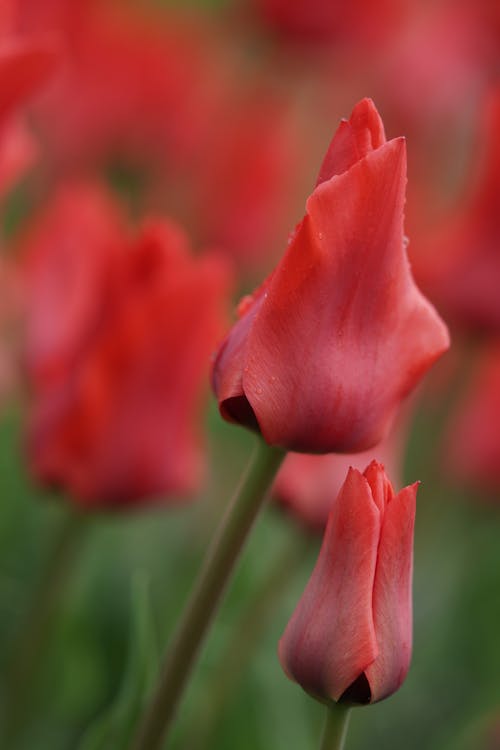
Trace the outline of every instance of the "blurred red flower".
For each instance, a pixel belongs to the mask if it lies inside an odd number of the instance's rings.
[[[127,236],[126,222],[117,205],[103,189],[74,184],[53,195],[45,208],[35,220],[25,226],[20,243],[24,260],[23,269],[26,286],[25,362],[31,379],[40,388],[65,380],[68,372],[84,354],[89,342],[105,316],[116,285],[116,270]]]
[[[217,256],[192,258],[183,233],[167,221],[149,222],[136,240],[131,242],[120,226],[119,218],[102,195],[79,186],[59,195],[26,241],[28,294],[27,353],[33,396],[28,448],[33,471],[40,481],[65,488],[75,500],[85,506],[119,506],[191,494],[200,484],[204,462],[201,415],[210,354],[221,331],[228,280],[227,268]]]
[[[492,92],[486,103],[482,125],[474,155],[473,171],[467,182],[466,193],[451,216],[446,217],[437,231],[428,240],[428,251],[421,257],[422,271],[422,283],[450,321],[466,328],[498,334],[500,330],[500,218],[499,204],[500,184],[500,88]]]
[[[34,11],[27,5],[19,23],[25,26],[33,24],[32,15],[36,18],[36,28],[58,30],[63,36],[67,50],[65,72],[37,108],[37,124],[44,143],[48,169],[60,174],[82,174],[117,165],[133,169],[146,166],[151,172],[160,173],[193,158],[219,97],[223,70],[220,65],[217,44],[201,23],[172,10],[141,6],[130,2],[69,2],[65,0]]]
[[[401,473],[401,464],[405,441],[403,433],[403,423],[399,420],[398,429],[393,429],[387,438],[376,447],[364,452],[352,454],[334,454],[314,455],[295,453],[289,453],[285,459],[273,485],[273,499],[304,526],[312,531],[323,534],[333,502],[339,492],[349,468],[353,467],[361,471],[374,457],[386,468],[388,473],[398,484]]]
[[[397,690],[405,679],[410,664],[412,643],[412,611],[411,588],[413,553],[413,534],[417,485],[407,486],[396,495],[382,466],[373,461],[363,473],[351,468],[331,510],[322,547],[312,576],[280,642],[279,657],[286,674],[313,696],[323,701],[348,702],[362,704],[375,702],[387,697]]]
[[[488,491],[498,491],[500,484],[500,345],[495,342],[480,359],[460,404],[447,432],[444,444],[447,465],[454,480],[458,479]]]
[[[343,121],[335,135],[321,167],[316,188],[307,201],[306,214],[290,238],[286,255],[258,291],[240,306],[240,318],[219,349],[211,376],[222,417],[260,431],[268,443],[301,452],[358,452],[378,443],[386,434],[399,405],[429,367],[448,347],[448,332],[436,312],[415,286],[408,264],[403,233],[403,213],[406,179],[405,144],[403,138],[386,142],[381,120],[371,100],[363,100],[356,106],[349,121]]]
[[[229,96],[213,118],[190,185],[194,196],[193,220],[205,242],[224,249],[246,271],[265,267],[267,271],[272,265],[276,244],[287,230],[298,195],[303,169],[304,156],[301,147],[290,101],[266,86],[240,87]]]

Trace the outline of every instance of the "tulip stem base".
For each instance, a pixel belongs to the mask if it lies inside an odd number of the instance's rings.
[[[345,746],[345,742],[351,710],[351,707],[337,703],[333,703],[327,707],[327,713],[320,750],[342,750]]]
[[[133,750],[156,750],[163,746],[196,659],[227,584],[247,538],[285,454],[284,450],[270,447],[259,439],[259,444],[239,487],[220,524],[178,626],[173,636],[161,670],[158,682],[131,746]]]

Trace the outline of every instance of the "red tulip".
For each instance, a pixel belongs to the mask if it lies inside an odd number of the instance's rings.
[[[62,487],[79,503],[88,507],[121,506],[192,494],[200,485],[204,463],[204,449],[201,431],[201,416],[210,354],[221,330],[228,269],[215,257],[191,258],[183,233],[166,221],[147,224],[134,243],[117,230],[113,236],[114,217],[103,217],[104,204],[87,196],[78,218],[77,193],[58,206],[69,212],[68,221],[48,221],[37,234],[39,245],[32,250],[38,261],[31,271],[35,292],[28,315],[32,319],[40,312],[41,319],[30,325],[32,404],[29,447],[32,470],[41,482]],[[42,313],[44,299],[49,301],[48,309]],[[34,269],[46,279],[36,279]],[[42,254],[48,266],[43,269]]]
[[[417,485],[407,486],[396,495],[382,466],[373,461],[363,473],[351,468],[331,510],[322,547],[313,574],[280,642],[279,655],[281,663],[288,676],[321,701],[343,701],[362,704],[375,702],[387,697],[397,690],[404,680],[410,664],[412,641],[412,613],[411,590],[415,505]]]
[[[284,258],[258,291],[240,306],[241,317],[220,347],[213,367],[212,382],[223,418],[259,430],[268,443],[301,452],[358,452],[378,443],[387,432],[401,401],[448,346],[448,332],[436,312],[415,286],[406,256],[403,223],[406,164],[404,139],[385,140],[382,122],[371,100],[363,100],[356,106],[349,121],[342,122],[325,157],[315,190],[307,201],[306,216],[293,232]]]

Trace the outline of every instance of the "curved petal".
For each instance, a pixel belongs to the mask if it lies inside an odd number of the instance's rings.
[[[398,689],[404,680],[410,664],[412,647],[412,590],[413,538],[416,494],[418,483],[403,489],[394,497],[387,502],[382,524],[373,592],[373,612],[378,650],[377,658],[364,670],[371,689],[371,702],[376,702],[390,695]]]
[[[267,279],[253,295],[243,298],[238,308],[240,319],[235,323],[230,332],[219,348],[211,370],[211,383],[214,392],[217,396],[221,415],[228,421],[238,423],[260,432],[260,427],[243,388],[243,372],[248,371],[247,354],[247,345],[249,333],[255,317],[262,303],[268,283]]]
[[[320,169],[316,186],[346,171],[354,164],[373,150],[383,145],[386,141],[383,122],[371,99],[365,98],[355,106],[349,120],[342,120],[332,140]]]
[[[372,612],[372,598],[380,530],[380,513],[373,500],[369,484],[358,470],[350,469],[345,482],[332,508],[319,557],[311,578],[279,644],[280,661],[287,675],[316,697],[337,700],[377,657],[378,651]]]
[[[243,388],[268,443],[306,452],[352,452],[364,450],[380,441],[388,429],[398,405],[428,367],[448,347],[448,331],[430,304],[419,294],[411,275],[403,241],[403,213],[406,178],[406,157],[404,139],[394,140],[371,152],[345,172],[320,185],[307,202],[307,214],[282,261],[275,272],[249,334],[246,362],[252,364],[242,375]]]

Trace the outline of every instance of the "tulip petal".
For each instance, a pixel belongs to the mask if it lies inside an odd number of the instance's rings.
[[[319,558],[307,587],[286,629],[279,646],[279,657],[285,672],[311,694],[322,699],[327,696],[337,701],[377,657],[378,651],[373,619],[372,598],[380,529],[380,513],[373,499],[369,484],[360,472],[351,468],[344,484],[332,508]]]
[[[107,216],[105,206],[93,192],[79,191],[63,194],[39,231],[33,231],[34,248],[27,260],[27,284],[33,293],[30,298],[30,371],[34,396],[29,442],[31,468],[40,481],[65,488],[74,500],[88,507],[120,507],[192,495],[200,484],[205,463],[200,414],[207,378],[210,352],[222,328],[224,301],[229,283],[228,269],[222,259],[210,254],[194,259],[188,251],[187,240],[179,229],[167,221],[149,222],[132,246],[126,228],[115,227],[113,215]],[[49,303],[41,325],[32,325],[42,303]],[[82,287],[76,283],[81,266],[90,266]],[[63,320],[54,337],[49,336],[50,321]],[[59,270],[56,279],[46,277],[48,263],[50,271]]]
[[[358,161],[374,149],[378,148],[386,142],[383,122],[371,99],[365,98],[355,106],[349,120],[342,120],[332,140],[320,169],[316,186],[346,171]]]
[[[373,607],[376,637],[379,651],[377,658],[365,671],[372,693],[372,703],[391,695],[400,687],[409,669],[412,645],[412,604],[411,589],[413,558],[413,537],[416,494],[418,483],[403,489],[387,503],[381,530],[373,595]]]
[[[387,431],[398,406],[423,373],[448,346],[448,332],[432,306],[422,296],[413,282],[403,244],[403,213],[406,178],[406,157],[404,139],[396,139],[369,153],[346,172],[321,184],[307,202],[307,215],[299,227],[284,258],[276,270],[250,330],[246,360],[252,366],[242,374],[243,388],[267,442],[293,450],[309,452],[362,451],[379,442]]]
[[[225,340],[219,348],[211,373],[211,382],[213,390],[218,394],[221,414],[226,420],[242,424],[249,428],[260,432],[260,428],[252,408],[246,396],[243,386],[242,375],[248,369],[247,360],[248,336],[255,317],[262,303],[267,285],[267,279],[251,297],[246,298],[240,303],[241,317],[234,325],[229,336]]]
[[[383,465],[373,459],[363,474],[370,486],[373,498],[381,514],[382,523],[383,525],[386,506],[394,498],[394,492]]]

